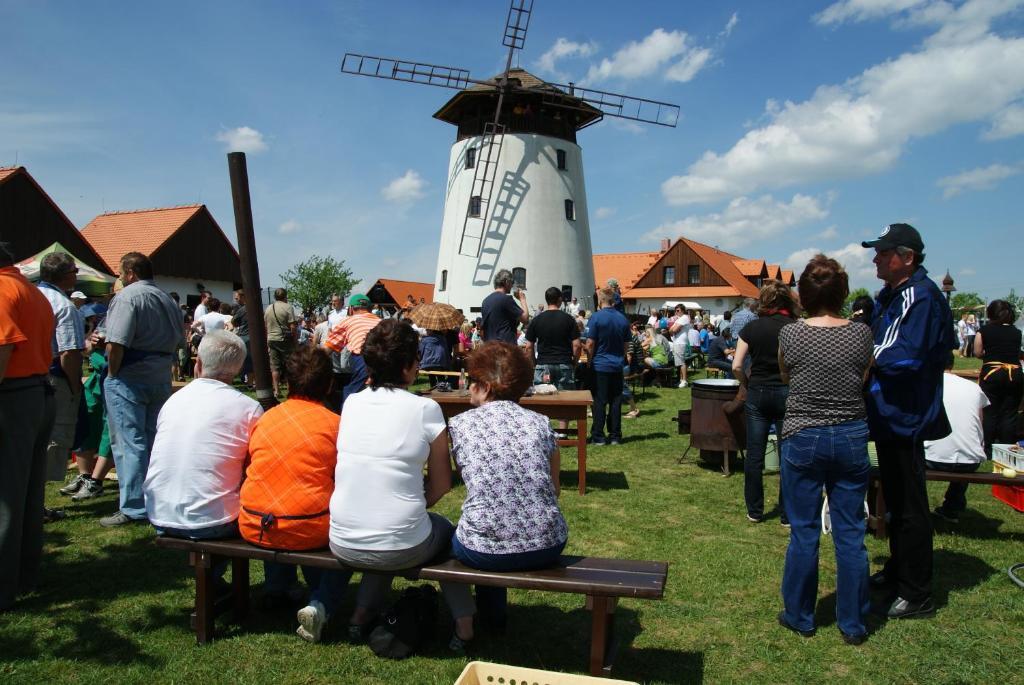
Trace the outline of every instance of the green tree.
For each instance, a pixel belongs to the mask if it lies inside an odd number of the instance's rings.
[[[964,312],[970,313],[974,313],[978,305],[984,305],[985,301],[976,293],[972,292],[958,292],[953,295],[950,302],[951,308],[955,317],[959,319]]]
[[[352,275],[352,271],[345,268],[344,260],[336,260],[329,256],[314,256],[293,266],[285,273],[280,275],[280,279],[287,290],[290,301],[300,306],[307,317],[329,306],[332,294],[338,293],[345,299],[356,282]]]
[[[845,318],[848,318],[851,314],[853,302],[860,297],[871,297],[871,294],[867,288],[861,287],[850,292],[844,303],[843,309],[839,314]]]
[[[1024,311],[1024,296],[1019,296],[1015,293],[1015,289],[1011,288],[1009,294],[1003,298],[1013,307],[1014,311],[1019,318]]]

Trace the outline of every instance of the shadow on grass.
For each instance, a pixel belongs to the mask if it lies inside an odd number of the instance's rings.
[[[614,472],[592,471],[588,470],[586,476],[587,489],[604,490],[629,490],[629,485],[625,473],[620,471]],[[563,493],[577,488],[579,479],[577,470],[561,470],[559,479]]]
[[[937,608],[943,608],[948,604],[950,593],[961,591],[979,585],[999,571],[979,558],[971,555],[949,550],[935,550],[933,554],[933,571],[932,598]],[[819,601],[815,613],[815,622],[818,627],[835,625],[836,596],[834,590]],[[875,617],[876,620],[883,626],[887,619]],[[876,557],[874,561],[878,562],[885,557]],[[826,546],[822,545],[822,553],[826,553]]]
[[[44,558],[36,592],[21,599],[12,613],[31,619],[51,622],[58,633],[40,640],[38,632],[26,634],[4,630],[0,660],[31,658],[69,658],[106,664],[141,664],[153,667],[160,667],[166,661],[145,651],[145,641],[134,639],[139,635],[163,626],[180,625],[181,616],[160,606],[166,599],[160,595],[170,589],[189,585],[191,577],[183,555],[165,553],[154,549],[151,536],[138,537],[130,541],[107,544],[97,548],[80,548],[71,543],[67,534],[58,530],[46,530],[45,545],[51,551]],[[147,613],[146,620],[111,619],[104,615],[109,605],[127,599]],[[81,507],[79,511],[110,506],[109,502],[100,501]]]
[[[960,524],[947,523],[936,517],[932,517],[936,534],[954,534],[967,538],[979,540],[996,540],[1019,543],[1024,542],[1024,535],[1013,532],[1001,532],[1000,528],[1004,525],[1005,521],[1001,519],[989,517],[976,510],[969,509],[960,514]]]
[[[654,432],[650,433],[646,433],[637,435],[632,435],[624,436],[623,441],[624,444],[630,444],[643,441],[654,440],[660,440],[669,437],[669,434],[662,432]]]

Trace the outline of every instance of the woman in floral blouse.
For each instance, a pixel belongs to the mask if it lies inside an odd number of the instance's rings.
[[[558,506],[560,458],[556,440],[547,418],[518,404],[518,400],[533,381],[533,363],[522,351],[507,343],[489,342],[473,350],[467,361],[471,400],[475,408],[451,418],[449,425],[455,461],[468,491],[452,544],[454,556],[465,565],[483,570],[505,571],[537,569],[555,565],[566,543],[569,530]],[[481,616],[501,629],[505,623],[506,589],[478,586],[476,590]]]

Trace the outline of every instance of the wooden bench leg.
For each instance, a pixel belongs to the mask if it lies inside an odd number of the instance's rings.
[[[617,603],[617,598],[601,596],[587,596],[587,606],[592,612],[591,647],[589,665],[591,675],[597,677],[609,677],[611,673],[614,650],[614,613]]]
[[[195,609],[193,617],[193,630],[195,631],[197,644],[205,644],[213,639],[214,629],[216,590],[213,567],[214,563],[213,556],[206,552],[189,552],[189,560],[194,569],[196,585],[195,600]]]
[[[237,622],[243,621],[249,612],[250,589],[249,566],[249,558],[232,558],[232,565],[233,618]]]
[[[577,420],[577,448],[578,470],[578,491],[579,495],[584,495],[586,491],[587,434],[587,419],[585,409],[582,414]]]

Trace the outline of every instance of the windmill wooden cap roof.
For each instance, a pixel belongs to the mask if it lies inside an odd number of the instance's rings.
[[[578,114],[579,120],[575,127],[581,128],[604,115],[601,111],[553,84],[547,82],[519,67],[515,67],[508,70],[508,79],[521,89],[540,96],[546,94],[556,96],[560,99],[569,101],[569,106]],[[478,100],[482,97],[492,97],[497,93],[499,81],[505,76],[503,71],[488,80],[487,84],[479,83],[475,84],[453,96],[433,117],[454,124],[459,124],[459,113],[464,105],[471,100]],[[554,105],[550,106],[555,109],[563,109]],[[512,107],[512,102],[507,103]]]
[[[113,212],[98,215],[82,229],[82,233],[114,273],[119,273],[121,256],[129,252],[136,251],[149,256],[154,252],[198,212],[205,208],[201,203],[172,207]]]

